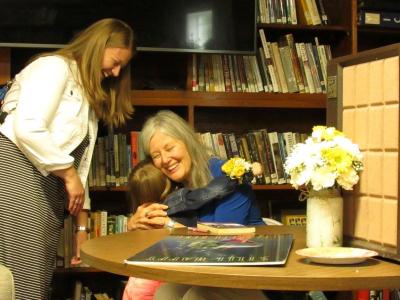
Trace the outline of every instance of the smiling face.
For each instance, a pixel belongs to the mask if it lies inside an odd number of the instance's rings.
[[[123,68],[128,64],[132,56],[131,50],[126,48],[121,48],[111,47],[105,49],[103,58],[102,63],[102,67],[101,69],[104,77],[110,77],[108,76],[118,77],[121,70]]]
[[[157,130],[150,140],[149,149],[154,165],[158,168],[168,177],[172,180],[187,185],[190,177],[190,173],[192,162],[189,154],[185,145],[182,141],[176,139]]]

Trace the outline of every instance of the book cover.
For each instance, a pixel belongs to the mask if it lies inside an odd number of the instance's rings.
[[[241,224],[233,223],[227,223],[207,222],[198,222],[197,227],[199,229],[208,231],[210,234],[221,235],[233,235],[250,233],[254,233],[255,231],[255,227],[249,226],[245,226]]]
[[[250,235],[228,236],[206,236],[202,235],[188,236],[170,235],[139,253],[123,261],[128,264],[136,264],[140,265],[147,264],[174,265],[277,265],[281,265],[285,264],[293,242],[293,236],[290,234],[281,234],[277,235]]]

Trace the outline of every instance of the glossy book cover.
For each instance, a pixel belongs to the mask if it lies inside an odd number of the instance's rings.
[[[285,264],[293,242],[293,238],[292,234],[263,235],[245,234],[247,235],[227,236],[210,236],[206,235],[190,236],[171,235],[161,240],[139,253],[125,260],[125,263],[141,265],[144,264],[181,265],[281,265]]]

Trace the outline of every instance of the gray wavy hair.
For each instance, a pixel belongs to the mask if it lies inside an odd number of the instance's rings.
[[[190,188],[195,188],[202,187],[208,184],[212,178],[209,168],[209,162],[210,156],[207,152],[207,150],[199,140],[193,128],[183,119],[172,111],[167,110],[163,110],[158,112],[147,120],[143,126],[141,134],[141,141],[146,156],[150,157],[150,150],[149,148],[151,139],[156,132],[161,132],[167,135],[183,142],[187,149],[189,155],[192,161],[190,172],[189,185]]]

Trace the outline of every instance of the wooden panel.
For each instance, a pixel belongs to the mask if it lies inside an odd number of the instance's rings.
[[[327,113],[336,117],[328,117],[329,122],[337,121],[329,125],[334,125],[340,128],[359,145],[364,157],[364,169],[361,174],[359,184],[351,195],[346,194],[346,198],[351,199],[352,203],[345,206],[345,231],[346,239],[350,244],[369,248],[379,251],[382,255],[400,260],[399,237],[399,160],[399,66],[400,45],[393,45],[337,59],[329,67],[328,76],[337,76],[341,71],[343,75],[343,84],[338,84],[336,108],[329,104]]]

